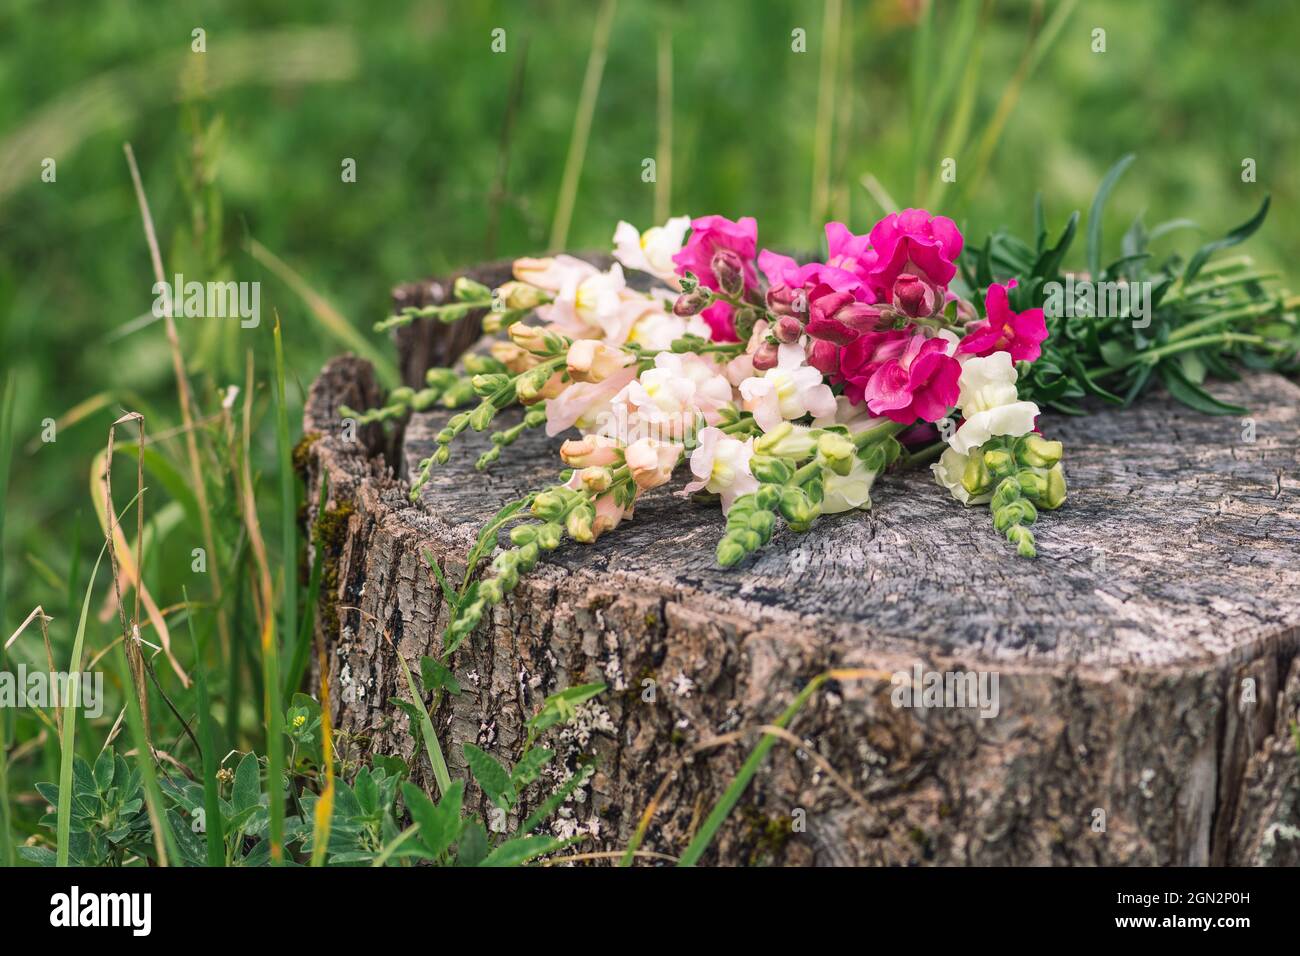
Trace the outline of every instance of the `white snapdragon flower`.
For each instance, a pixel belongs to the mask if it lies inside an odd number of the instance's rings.
[[[777,366],[741,382],[739,388],[744,401],[744,407],[753,414],[755,420],[765,432],[777,427],[782,421],[794,420],[809,414],[820,417],[834,414],[836,407],[835,398],[829,386],[825,384],[820,371],[806,364],[806,354],[799,344],[784,344],[779,347]]]
[[[626,268],[649,273],[675,289],[679,288],[673,258],[682,248],[686,234],[690,227],[691,216],[670,218],[663,226],[652,227],[641,233],[630,223],[619,221],[614,236],[614,257]]]
[[[931,465],[931,470],[939,484],[949,490],[953,498],[967,506],[987,503],[993,498],[992,492],[974,496],[964,487],[963,479],[970,456],[951,447],[944,451],[939,460]]]
[[[975,357],[963,361],[957,404],[965,421],[949,439],[950,446],[958,453],[965,454],[995,436],[1018,436],[1032,432],[1039,409],[1035,403],[1019,400],[1016,386],[1017,374],[1009,353],[1000,351],[985,357]]]
[[[685,486],[683,493],[689,494],[703,489],[720,495],[724,513],[728,511],[736,497],[757,491],[758,483],[750,471],[750,460],[753,455],[753,440],[740,441],[727,435],[716,427],[706,427],[697,434],[699,443],[690,456],[690,468],[696,479]]]
[[[824,515],[871,507],[870,493],[878,473],[866,467],[861,459],[855,458],[850,472],[846,475],[841,476],[830,470],[824,472],[824,495],[821,508]]]

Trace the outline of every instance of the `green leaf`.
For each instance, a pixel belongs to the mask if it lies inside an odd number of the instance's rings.
[[[115,772],[114,752],[111,748],[107,748],[98,755],[93,768],[93,775],[96,788],[101,793],[106,792],[112,785]]]
[[[440,586],[445,601],[449,607],[455,607],[458,602],[459,597],[448,581],[437,561],[430,550],[424,548],[422,552]]]
[[[1090,208],[1087,235],[1087,261],[1090,276],[1095,282],[1100,274],[1102,237],[1102,224],[1104,205],[1115,184],[1123,173],[1136,157],[1131,153],[1124,156],[1112,166],[1099,185]]]
[[[501,764],[493,757],[472,744],[464,744],[463,751],[470,769],[476,781],[491,801],[503,810],[508,810],[516,795],[509,775]]]
[[[458,842],[456,862],[458,866],[477,866],[488,855],[488,843],[486,831],[481,823],[475,819],[467,822],[463,828]]]
[[[413,820],[419,827],[420,841],[429,853],[436,856],[445,852],[460,836],[464,782],[457,779],[437,805],[419,788],[407,781],[402,784],[402,795]]]
[[[571,719],[577,706],[605,691],[607,685],[603,683],[589,683],[568,688],[547,697],[541,709],[525,724],[534,735],[552,726]]]
[[[1060,273],[1061,264],[1075,236],[1080,216],[1079,211],[1073,212],[1056,244],[1051,248],[1040,254],[1034,266],[1032,274],[1036,276],[1040,276],[1049,281],[1056,279]]]
[[[1201,247],[1193,256],[1185,269],[1182,280],[1184,286],[1195,277],[1214,253],[1242,242],[1253,234],[1264,223],[1270,204],[1271,197],[1266,196],[1257,212],[1249,220],[1232,230],[1224,237]]]
[[[432,657],[426,656],[421,659],[421,682],[426,693],[432,693],[444,689],[453,696],[461,694],[461,688],[452,671],[438,660]]]
[[[511,772],[511,781],[517,791],[533,781],[540,775],[541,771],[554,757],[554,753],[551,749],[535,747],[526,752]]]
[[[1188,380],[1177,364],[1168,362],[1160,363],[1159,370],[1162,381],[1172,397],[1191,408],[1206,414],[1221,415],[1237,415],[1246,414],[1248,410],[1244,407],[1223,402],[1214,397],[1201,387]]]
[[[259,763],[257,757],[251,752],[243,757],[237,767],[232,790],[232,800],[235,812],[239,812],[258,805],[260,798]]]
[[[517,837],[506,842],[497,847],[477,865],[485,867],[509,867],[518,866],[538,857],[562,848],[573,843],[574,839],[564,840],[552,837],[535,835]]]

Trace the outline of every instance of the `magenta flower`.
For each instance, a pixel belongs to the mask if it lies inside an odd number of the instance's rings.
[[[1005,285],[991,284],[986,293],[986,319],[968,332],[958,347],[959,352],[983,357],[999,351],[1008,351],[1013,361],[1035,361],[1041,354],[1041,344],[1048,336],[1043,309],[1037,307],[1017,314],[1011,310],[1007,292],[1017,284],[1013,278]]]
[[[689,271],[695,275],[703,286],[714,291],[721,290],[721,284],[713,268],[714,256],[720,251],[730,251],[739,258],[744,282],[744,291],[757,286],[757,275],[754,265],[757,243],[757,225],[754,217],[744,217],[734,222],[722,216],[713,215],[694,219],[691,224],[691,234],[685,246],[672,257],[679,276],[683,276]],[[737,341],[731,304],[716,302],[700,313],[711,329],[713,341]]]
[[[867,270],[865,279],[879,300],[890,301],[896,280],[905,272],[919,275],[938,287],[946,289],[956,272],[954,261],[963,249],[963,237],[952,220],[941,216],[931,217],[927,210],[907,209],[889,215],[875,224],[868,236],[876,259]]]
[[[871,247],[871,235],[855,236],[842,222],[828,222],[825,227],[828,249],[827,267],[848,271],[862,281],[864,291],[869,292],[868,277],[877,260],[877,254]],[[868,301],[875,300],[873,295]]]
[[[742,264],[746,288],[758,284],[753,261],[756,254],[757,232],[756,220],[751,217],[744,217],[735,222],[718,215],[695,218],[691,223],[692,231],[684,248],[672,257],[679,276],[691,271],[705,287],[716,291],[720,289],[720,283],[712,268],[713,256],[720,250],[728,250],[736,253]]]
[[[838,351],[838,376],[845,384],[844,394],[852,404],[859,405],[865,401],[865,388],[874,373],[887,362],[896,359],[902,355],[912,333],[906,330],[886,330],[862,335]],[[815,364],[810,357],[810,364]]]
[[[928,338],[918,333],[908,335],[901,354],[878,365],[865,382],[863,393],[869,411],[909,425],[918,418],[932,422],[943,418],[958,398],[961,367],[958,361],[947,353],[952,343],[942,337]],[[891,348],[896,348],[897,343],[891,343]]]

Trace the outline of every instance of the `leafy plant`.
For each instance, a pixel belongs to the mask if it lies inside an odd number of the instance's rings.
[[[79,866],[121,866],[132,860],[153,855],[153,844],[148,815],[144,808],[142,774],[109,746],[101,752],[92,766],[78,754],[72,761],[72,785],[65,804],[65,793],[55,783],[37,783],[37,790],[53,810],[42,818],[41,825],[57,829],[57,811],[64,806],[69,813],[69,831],[67,839],[67,858],[71,864]],[[22,846],[18,851],[24,859],[47,866],[57,865],[56,852],[44,846]]]

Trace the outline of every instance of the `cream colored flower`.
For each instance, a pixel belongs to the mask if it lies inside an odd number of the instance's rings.
[[[930,466],[937,482],[949,490],[953,498],[968,506],[986,503],[992,499],[992,492],[973,497],[963,484],[963,480],[970,458],[968,454],[960,452],[950,447],[944,451],[939,460]]]
[[[1032,432],[1039,410],[1036,404],[1019,400],[1016,386],[1017,374],[1008,352],[996,352],[988,356],[969,358],[963,362],[957,404],[965,421],[948,441],[957,453],[965,454],[995,436],[1018,436]]]

